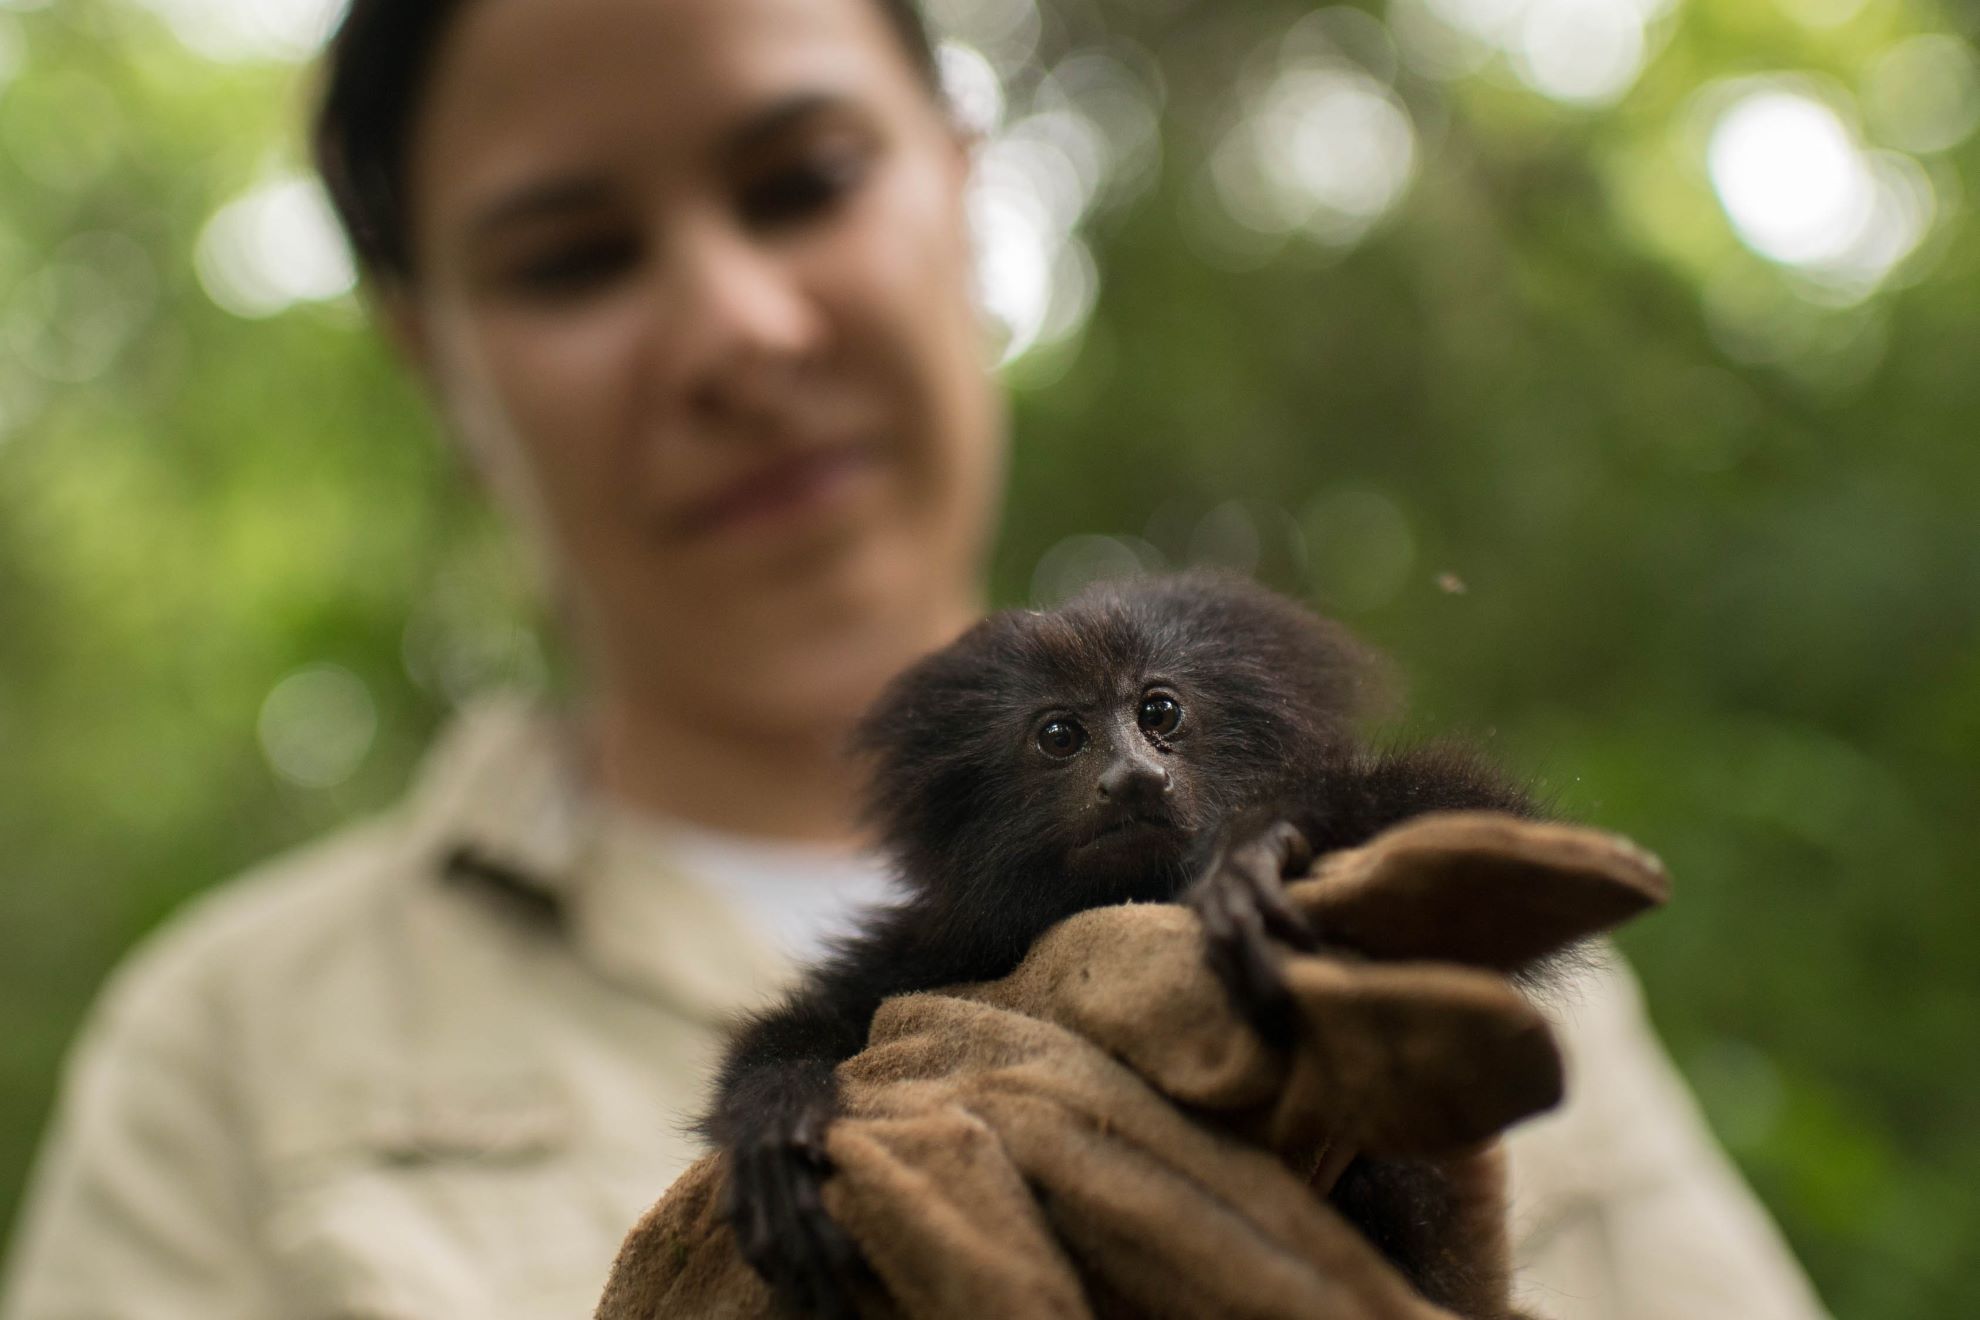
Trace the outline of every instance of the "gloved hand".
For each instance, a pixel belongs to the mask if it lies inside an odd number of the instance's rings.
[[[1663,900],[1667,884],[1656,861],[1624,841],[1591,830],[1478,814],[1419,817],[1354,850],[1330,855],[1286,892],[1326,943],[1320,954],[1289,956],[1284,969],[1300,1027],[1289,1048],[1268,1047],[1244,1024],[1206,964],[1196,916],[1179,906],[1143,905],[1093,909],[1054,927],[1002,981],[889,1000],[875,1017],[867,1049],[839,1067],[844,1116],[829,1130],[826,1205],[874,1270],[863,1313],[910,1317],[1228,1316],[1416,1319],[1509,1316],[1502,1171],[1493,1138],[1508,1125],[1559,1100],[1561,1063],[1545,1021],[1508,977]],[[735,1252],[720,1214],[723,1161],[714,1155],[689,1169],[626,1238],[597,1314],[600,1320],[774,1316],[770,1292]],[[1354,1155],[1415,1160],[1439,1189],[1420,1230],[1449,1261],[1453,1311],[1430,1304],[1323,1197]]]

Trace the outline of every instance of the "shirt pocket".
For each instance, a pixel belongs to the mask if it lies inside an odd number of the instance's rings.
[[[588,1198],[569,1107],[551,1089],[524,1087],[372,1101],[276,1160],[267,1238],[290,1288],[294,1314],[303,1320],[479,1320],[588,1314],[601,1287],[617,1237],[604,1236],[581,1212]]]

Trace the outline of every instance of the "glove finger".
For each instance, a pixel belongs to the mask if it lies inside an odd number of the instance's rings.
[[[824,1188],[827,1207],[852,1238],[899,1313],[910,1320],[947,1320],[951,1317],[1036,1316],[1048,1320],[1092,1320],[1079,1280],[1027,1187],[989,1127],[963,1109],[947,1105],[912,1117],[846,1120],[834,1125],[826,1141],[838,1174]]]
[[[1167,1159],[1168,1147],[1143,1145],[1128,1129],[1102,1127],[1046,1097],[1006,1093],[985,1098],[978,1111],[997,1131],[1098,1299],[1116,1299],[1137,1313],[1155,1317],[1221,1316],[1249,1320],[1289,1320],[1324,1314],[1332,1320],[1450,1320],[1447,1313],[1420,1299],[1365,1240],[1268,1156],[1229,1141],[1218,1156],[1225,1187],[1207,1185]]]
[[[1517,971],[1667,901],[1671,884],[1659,860],[1624,838],[1592,829],[1476,812],[1425,815],[1389,830],[1362,847],[1327,856],[1313,878],[1291,884],[1288,895],[1330,942],[1378,959],[1451,961],[1504,971]]]

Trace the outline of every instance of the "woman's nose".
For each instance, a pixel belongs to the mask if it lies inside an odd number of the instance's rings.
[[[778,402],[775,395],[786,386],[793,369],[818,355],[826,340],[826,320],[788,256],[729,229],[711,226],[675,250],[668,296],[661,299],[654,339],[664,373],[673,378],[697,413],[756,413]]]

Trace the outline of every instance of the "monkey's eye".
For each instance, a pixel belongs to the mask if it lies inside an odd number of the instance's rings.
[[[1077,754],[1084,746],[1087,740],[1086,732],[1077,722],[1062,718],[1056,718],[1049,721],[1040,728],[1037,738],[1037,747],[1046,755],[1055,759],[1065,759]]]
[[[1175,698],[1165,693],[1156,692],[1144,697],[1138,712],[1138,725],[1144,731],[1161,736],[1172,734],[1182,722],[1183,712],[1181,705]]]

